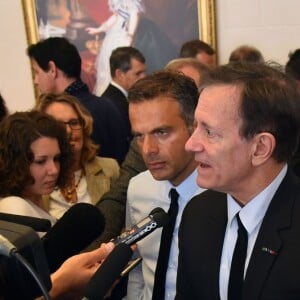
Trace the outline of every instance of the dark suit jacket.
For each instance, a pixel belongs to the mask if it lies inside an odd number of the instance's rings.
[[[264,218],[252,253],[246,274],[242,300],[293,300],[300,299],[300,180],[289,170],[273,198]],[[177,294],[176,299],[190,299],[215,300],[219,299],[219,272],[224,236],[227,223],[227,202],[226,194],[212,191],[207,191],[192,199],[187,206],[183,214],[179,235],[179,260],[177,280]],[[274,254],[269,253],[262,248],[274,250]]]
[[[103,97],[110,101],[119,112],[121,117],[120,122],[118,125],[123,128],[124,132],[124,136],[122,137],[124,140],[124,147],[123,151],[124,155],[122,160],[121,163],[123,161],[128,151],[130,142],[132,139],[131,128],[128,113],[128,103],[127,99],[120,89],[110,84],[109,85],[102,95],[102,97]]]

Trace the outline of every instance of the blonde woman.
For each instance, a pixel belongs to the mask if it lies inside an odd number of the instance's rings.
[[[49,211],[55,218],[60,218],[69,207],[76,203],[81,202],[96,204],[103,194],[109,190],[111,181],[119,176],[119,164],[113,159],[96,156],[98,146],[94,144],[91,139],[92,125],[93,121],[91,116],[87,110],[81,105],[77,99],[72,96],[65,94],[56,95],[52,94],[45,94],[40,97],[37,107],[38,110],[50,115],[61,122],[65,124],[68,136],[69,142],[72,147],[74,156],[72,167],[73,176],[71,184],[64,188],[58,188],[51,193],[49,199]]]

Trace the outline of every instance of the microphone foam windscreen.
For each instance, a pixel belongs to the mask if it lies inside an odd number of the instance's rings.
[[[157,222],[158,227],[161,227],[165,225],[169,222],[169,216],[162,208],[158,207],[154,209],[153,209],[150,214],[152,215],[154,221]]]
[[[125,267],[128,263],[132,255],[132,251],[129,245],[122,243],[116,246],[102,264],[91,279],[86,288],[85,297],[90,300],[96,300],[103,299],[106,294],[113,284],[119,277],[121,273]]]
[[[105,225],[105,220],[98,208],[90,204],[84,203],[78,203],[71,207],[57,222],[43,238],[43,243],[50,270],[51,273],[57,270],[66,259],[80,252],[102,233]]]

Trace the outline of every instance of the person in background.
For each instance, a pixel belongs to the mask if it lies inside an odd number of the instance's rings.
[[[120,161],[123,156],[122,148],[123,138],[125,134],[124,129],[120,125],[122,117],[116,108],[106,99],[91,94],[87,86],[80,78],[81,72],[81,59],[78,51],[76,47],[66,39],[61,37],[51,37],[31,45],[27,49],[27,54],[30,58],[34,74],[34,81],[41,93],[52,93],[57,94],[66,93],[76,97],[85,108],[89,111],[93,118],[93,123],[92,138],[95,143],[100,145],[99,152],[101,156],[114,158]]]
[[[186,150],[192,152],[198,165],[197,183],[200,187],[209,189],[189,202],[183,213],[179,233],[179,257],[176,300],[186,299],[221,300],[279,299],[292,300],[300,298],[300,279],[299,275],[300,261],[300,243],[298,237],[300,233],[300,181],[288,167],[287,163],[291,158],[298,145],[300,132],[299,122],[300,118],[299,99],[294,82],[278,69],[267,65],[240,62],[221,66],[212,71],[209,80],[203,84],[195,114],[196,128],[186,144]]]
[[[297,83],[298,88],[300,94],[300,49],[296,49],[295,51],[289,54],[289,58],[285,66],[285,70],[286,74],[295,79]]]
[[[296,49],[294,52],[290,53],[289,58],[285,66],[285,71],[287,75],[291,78],[295,80],[297,88],[300,97],[300,49]],[[300,143],[298,147],[298,148],[290,164],[296,174],[296,175],[300,177]]]
[[[198,88],[200,88],[201,84],[206,76],[209,74],[210,68],[205,65],[198,60],[194,58],[179,58],[172,60],[166,65],[164,69],[169,71],[173,71],[182,73],[187,76],[193,79]]]
[[[91,136],[93,119],[90,114],[80,103],[76,98],[67,94],[56,95],[52,94],[43,94],[39,99],[37,109],[51,116],[65,125],[69,141],[73,151],[72,176],[72,180],[69,185],[59,189],[55,189],[50,195],[49,200],[49,212],[58,219],[65,213],[67,209],[76,203],[82,202],[94,204],[100,199],[102,195],[110,189],[111,180],[119,178],[119,165],[114,159],[101,157],[97,156],[97,147],[92,141]]]
[[[184,58],[190,57],[191,58],[195,58],[205,65],[211,68],[212,68],[216,67],[217,63],[216,62],[216,54],[214,49],[208,44],[203,41],[196,39],[198,40],[191,40],[184,43],[181,47],[179,57]]]
[[[90,249],[94,249],[103,241],[108,241],[120,234],[121,231],[125,224],[125,210],[127,198],[127,191],[129,180],[133,177],[142,172],[146,171],[147,168],[139,151],[136,141],[133,138],[128,153],[120,169],[120,175],[118,179],[112,182],[111,190],[103,196],[98,203],[97,206],[106,217],[106,225],[103,234],[95,242],[91,244]],[[201,79],[203,79],[209,75],[209,68],[205,66],[195,59],[189,58],[181,58],[173,60],[167,64],[166,69],[175,72],[179,72],[191,77],[196,83],[199,89],[201,83]]]
[[[51,117],[43,113],[35,111],[29,112],[21,112],[15,113],[7,117],[2,121],[0,131],[0,211],[6,213],[49,219],[53,225],[56,219],[48,213],[43,201],[43,196],[51,193],[56,187],[61,188],[68,186],[72,160],[72,153],[70,144],[68,142],[67,135],[64,127]]]
[[[194,113],[198,101],[199,93],[194,80],[178,72],[164,71],[152,74],[137,82],[129,91],[129,115],[133,133],[141,154],[148,170],[139,174],[131,179],[128,187],[126,209],[126,227],[130,228],[140,220],[147,216],[154,208],[160,207],[169,212],[174,203],[172,197],[172,192],[177,193],[178,197],[176,203],[178,210],[176,221],[172,234],[171,243],[169,247],[170,258],[162,254],[161,250],[167,237],[158,230],[139,242],[137,248],[138,255],[143,259],[141,264],[129,273],[127,299],[174,299],[176,288],[177,259],[178,255],[177,234],[183,209],[192,197],[202,192],[196,183],[196,165],[194,159],[183,147],[193,131]],[[165,270],[161,269],[163,265],[164,260],[167,266]]]
[[[103,92],[102,96],[108,99],[115,107],[119,111],[122,118],[119,122],[119,126],[125,129],[125,133],[120,142],[122,145],[120,150],[123,155],[119,161],[120,165],[122,163],[128,151],[130,142],[132,138],[130,125],[128,115],[128,99],[127,101],[128,91],[135,82],[145,76],[145,59],[142,53],[138,50],[132,47],[119,47],[112,51],[112,53],[109,59],[110,67],[110,71],[112,79],[105,91]]]
[[[0,121],[6,116],[8,115],[8,110],[6,106],[6,104],[1,94],[0,95]]]
[[[256,48],[255,47],[246,45],[243,45],[236,48],[236,49],[232,51],[229,58],[229,62],[236,62],[241,61],[257,63],[264,63],[264,59],[262,53]]]

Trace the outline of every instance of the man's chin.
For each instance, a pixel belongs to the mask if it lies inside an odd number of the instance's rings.
[[[154,179],[159,181],[164,180],[168,180],[169,177],[168,176],[165,172],[163,172],[155,170],[149,170]]]

